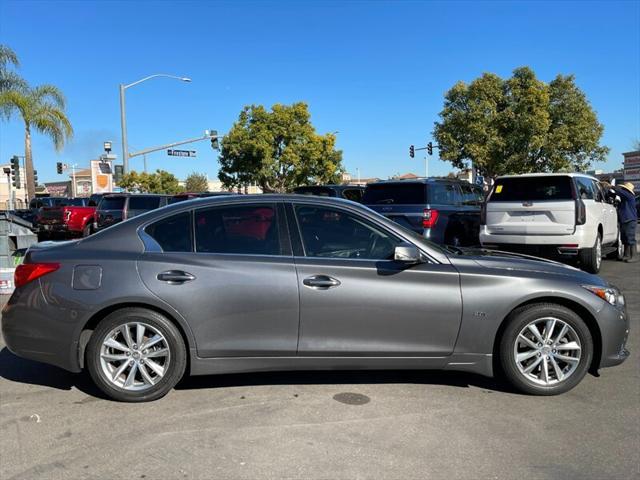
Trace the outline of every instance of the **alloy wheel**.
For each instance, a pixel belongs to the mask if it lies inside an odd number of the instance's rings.
[[[129,322],[115,328],[105,336],[100,348],[100,365],[105,378],[113,385],[124,390],[135,391],[147,390],[157,384],[164,376],[167,371],[171,360],[168,342],[162,333],[156,328],[141,322]]]
[[[544,317],[535,320],[526,325],[519,333],[514,345],[514,357],[519,372],[528,380],[538,385],[549,386],[563,382],[575,372],[580,362],[582,351],[581,342],[575,330],[567,323],[555,317]]]
[[[598,236],[596,240],[596,244],[595,249],[596,247],[596,265],[598,270],[599,270],[601,265],[602,259],[602,243],[600,237]]]

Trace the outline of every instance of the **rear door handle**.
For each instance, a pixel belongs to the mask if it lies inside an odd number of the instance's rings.
[[[323,275],[314,275],[304,279],[303,284],[312,288],[319,289],[326,289],[336,287],[342,283],[338,280],[329,276]]]
[[[196,277],[190,273],[178,270],[170,270],[158,274],[157,277],[158,280],[166,282],[170,284],[181,284],[187,282],[192,281],[196,279]]]

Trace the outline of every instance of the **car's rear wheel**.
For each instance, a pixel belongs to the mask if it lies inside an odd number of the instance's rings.
[[[87,223],[84,227],[82,231],[82,237],[87,237],[91,235],[92,233],[92,227],[91,223]]]
[[[602,239],[599,233],[596,237],[594,246],[590,248],[581,249],[579,253],[579,261],[582,269],[590,273],[599,273],[602,260]]]
[[[512,313],[500,343],[500,359],[503,372],[512,385],[522,392],[537,395],[554,395],[564,393],[575,387],[586,375],[593,357],[593,340],[587,325],[575,312],[561,305],[543,303],[525,306]]]
[[[126,308],[113,312],[101,321],[92,335],[87,348],[86,361],[91,377],[99,388],[108,396],[118,401],[139,402],[155,400],[167,394],[183,376],[186,365],[186,348],[181,335],[173,323],[157,312],[141,308]]]

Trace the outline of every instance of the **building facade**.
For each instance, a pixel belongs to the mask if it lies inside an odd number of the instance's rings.
[[[633,183],[635,187],[636,191],[640,190],[640,150],[623,153],[624,161],[623,165],[624,181]]]

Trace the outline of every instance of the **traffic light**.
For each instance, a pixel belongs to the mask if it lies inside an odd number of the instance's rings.
[[[33,172],[34,184],[37,185],[38,185],[38,181],[37,170],[34,170]]]
[[[211,143],[212,149],[217,150],[219,150],[219,142],[216,130],[212,130],[210,133],[211,139]]]
[[[12,184],[15,188],[19,189],[21,187],[20,168],[20,162],[18,156],[13,156],[10,162],[10,166],[12,178]]]
[[[63,166],[62,162],[57,162],[57,174],[62,174],[63,172]]]
[[[114,180],[117,185],[121,182],[123,175],[124,169],[123,165],[115,165],[114,168]]]
[[[409,150],[409,155],[412,159],[413,158],[415,157],[415,149],[414,145],[410,145]]]
[[[433,153],[433,146],[432,142],[429,142],[427,145],[427,151],[429,155],[432,155]]]

